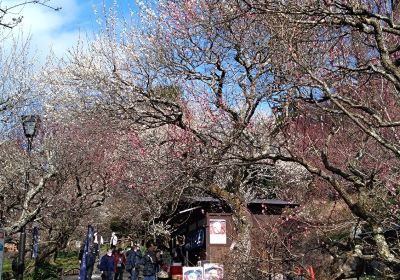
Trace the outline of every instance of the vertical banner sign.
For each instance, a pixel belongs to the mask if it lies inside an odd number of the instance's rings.
[[[37,227],[34,227],[32,231],[32,258],[36,259],[38,257],[39,245],[39,231]]]
[[[84,247],[84,251],[82,257],[79,276],[78,280],[84,280],[86,279],[87,269],[87,265],[86,263],[87,259],[87,255],[90,251],[90,247],[92,246],[93,240],[94,228],[90,225],[88,225],[87,237],[86,238]]]
[[[5,233],[1,228],[0,230],[0,280],[2,279],[3,260],[5,247],[5,243],[4,241],[5,237]]]

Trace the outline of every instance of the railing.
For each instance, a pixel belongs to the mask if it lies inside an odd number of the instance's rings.
[[[80,269],[78,268],[70,268],[72,269],[64,270],[62,272],[62,276],[68,276],[75,275],[79,275]]]

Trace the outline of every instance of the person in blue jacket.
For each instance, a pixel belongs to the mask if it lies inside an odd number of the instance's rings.
[[[112,249],[108,249],[107,253],[101,258],[99,268],[102,273],[102,278],[106,280],[113,280],[114,272],[114,258],[113,254]]]
[[[157,252],[157,246],[156,246],[154,241],[150,240],[146,243],[146,245],[147,251],[143,258],[143,272],[144,280],[156,280],[156,274],[158,271],[158,267],[161,262],[159,253],[155,253]]]
[[[143,264],[142,263],[142,259],[139,245],[134,245],[134,247],[127,252],[126,255],[127,263],[126,268],[128,272],[129,272],[131,276],[130,280],[138,280],[139,269],[139,265]]]

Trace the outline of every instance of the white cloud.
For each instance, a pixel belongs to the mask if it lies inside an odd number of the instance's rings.
[[[29,4],[12,10],[17,14],[10,14],[9,17],[23,16],[23,19],[19,26],[11,32],[17,33],[22,32],[23,36],[31,35],[31,45],[33,50],[37,50],[40,57],[45,57],[52,48],[56,55],[61,56],[70,48],[76,44],[80,33],[85,34],[88,30],[93,28],[95,20],[93,14],[90,1],[68,0],[53,0],[45,3],[53,7],[61,7],[61,10],[57,11],[41,5],[35,4]],[[23,1],[21,0],[9,0],[0,2],[1,7],[8,7],[15,3]]]
[[[66,52],[69,49],[75,45],[79,38],[80,34],[79,30],[74,31],[58,33],[59,34],[50,34],[46,36],[40,36],[40,44],[42,44],[44,48],[42,51],[39,48],[40,55],[46,55],[51,49],[57,57],[62,57]],[[35,42],[39,43],[38,41]]]

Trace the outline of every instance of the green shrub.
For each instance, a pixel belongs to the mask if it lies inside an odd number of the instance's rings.
[[[28,274],[28,279],[37,280],[48,279],[50,280],[61,279],[62,268],[59,265],[55,264],[48,263],[45,263],[38,265],[34,271],[29,276]]]

